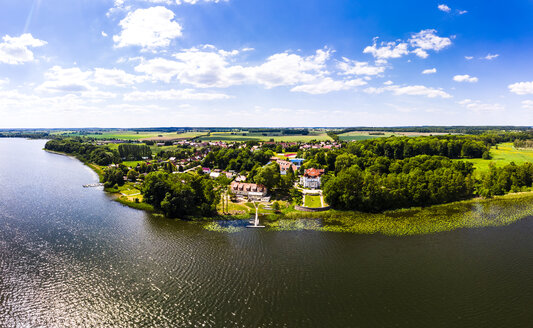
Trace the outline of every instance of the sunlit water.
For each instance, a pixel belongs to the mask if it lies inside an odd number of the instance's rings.
[[[506,227],[462,230],[431,235],[398,238],[322,232],[276,232],[252,229],[230,234],[207,231],[198,224],[167,220],[125,207],[110,200],[100,188],[82,188],[83,184],[97,182],[97,175],[76,160],[42,151],[45,142],[16,139],[0,139],[0,327],[132,327],[142,326],[175,327],[533,327],[533,220],[525,219]]]

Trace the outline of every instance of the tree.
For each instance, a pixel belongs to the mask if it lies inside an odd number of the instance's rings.
[[[128,171],[127,175],[127,179],[130,181],[136,181],[137,177],[138,179],[139,174],[136,170],[132,169]]]
[[[278,163],[272,163],[266,166],[265,166],[259,170],[257,174],[254,178],[254,181],[259,184],[264,185],[268,190],[272,190],[280,185],[281,179],[280,171]]]

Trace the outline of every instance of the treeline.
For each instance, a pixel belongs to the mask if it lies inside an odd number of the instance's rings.
[[[108,165],[114,163],[120,163],[121,159],[118,152],[107,147],[94,145],[90,143],[84,143],[81,138],[74,138],[68,139],[49,140],[45,145],[45,149],[55,151],[76,155],[78,157],[83,160],[101,165]]]
[[[521,191],[525,188],[531,187],[533,183],[533,163],[525,163],[521,165],[517,165],[513,163],[510,164],[499,168],[491,164],[488,172],[482,174],[478,188],[479,195],[486,197],[491,197],[495,195],[502,195],[509,192],[517,192]]]
[[[393,159],[400,159],[412,157],[420,155],[427,155],[444,156],[452,159],[463,158],[489,158],[489,151],[490,147],[484,142],[475,137],[467,136],[440,136],[436,137],[416,137],[418,138],[406,137],[376,138],[348,144],[347,149],[348,152],[358,156],[384,156]]]
[[[150,147],[144,144],[140,145],[130,144],[120,144],[118,147],[118,151],[121,158],[130,161],[134,161],[143,159],[143,157],[151,158],[152,154]]]
[[[518,139],[514,141],[513,144],[515,148],[533,148],[533,140],[518,140]]]
[[[16,131],[12,131],[10,132],[0,132],[0,138],[17,138],[38,139],[46,139],[50,138],[50,134],[47,132],[28,132]]]
[[[372,166],[362,169],[356,164],[343,169],[335,176],[324,177],[323,193],[328,204],[337,209],[376,212],[392,209],[438,204],[465,199],[472,197],[474,190],[474,182],[471,175],[473,171],[472,164],[460,161],[453,161],[445,157],[424,155],[402,160],[395,160],[382,170],[375,170]]]
[[[214,181],[205,176],[200,175],[178,174],[170,174],[166,172],[159,171],[150,173],[146,176],[142,187],[142,191],[144,202],[151,204],[155,208],[162,211],[167,217],[174,218],[184,218],[190,216],[211,216],[217,213],[216,206],[220,200],[220,190]]]

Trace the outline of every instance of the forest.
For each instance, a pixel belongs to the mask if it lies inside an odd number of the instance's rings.
[[[71,138],[67,139],[53,139],[48,141],[45,145],[45,149],[55,151],[62,152],[75,155],[84,161],[94,163],[100,165],[108,165],[114,163],[120,163],[121,159],[119,154],[116,150],[112,150],[104,146],[98,146],[87,142],[81,138]]]

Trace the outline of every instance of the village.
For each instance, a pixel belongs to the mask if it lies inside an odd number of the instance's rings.
[[[325,172],[323,168],[309,167],[303,167],[306,161],[303,157],[308,150],[328,150],[340,148],[340,143],[326,141],[309,143],[295,142],[259,142],[252,145],[246,143],[217,141],[213,142],[201,142],[193,140],[174,141],[171,146],[164,143],[155,143],[151,148],[155,150],[152,156],[144,156],[138,161],[128,161],[126,157],[122,158],[123,162],[119,164],[109,164],[108,169],[115,169],[122,168],[125,185],[117,189],[124,200],[132,202],[142,201],[141,189],[144,177],[150,172],[157,170],[164,170],[173,174],[187,173],[203,175],[226,186],[222,198],[230,202],[232,206],[225,205],[222,212],[228,214],[243,214],[245,207],[239,205],[254,203],[266,209],[279,208],[281,204],[302,211],[321,211],[329,209],[323,198],[321,179]],[[209,165],[207,158],[209,154],[218,150],[239,149],[244,151],[245,147],[250,153],[267,152],[271,154],[267,162],[259,167],[276,166],[280,178],[290,179],[290,188],[296,197],[290,197],[287,193],[283,194],[274,187],[268,187],[263,184],[255,182],[252,175],[254,170],[223,169],[214,164]],[[112,140],[108,141],[98,141],[97,145],[116,145],[126,144],[121,140]],[[183,150],[176,153],[176,149]],[[286,177],[289,173],[291,178]]]

